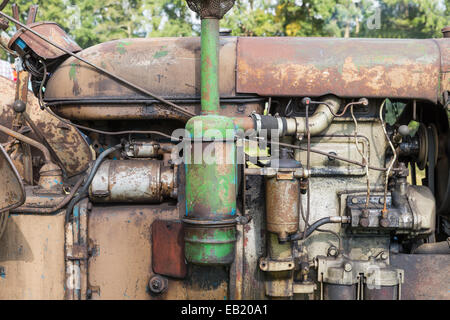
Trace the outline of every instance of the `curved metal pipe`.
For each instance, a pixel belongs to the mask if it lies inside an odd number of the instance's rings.
[[[341,100],[335,96],[329,95],[319,101],[324,103],[319,105],[312,116],[308,118],[308,125],[305,117],[297,117],[293,118],[287,117],[280,117],[268,115],[267,116],[255,114],[253,114],[249,117],[236,117],[232,118],[237,129],[241,129],[245,131],[253,128],[258,134],[265,130],[269,133],[273,130],[278,131],[279,136],[290,136],[298,134],[305,134],[309,126],[310,136],[316,136],[320,134],[329,127],[335,116],[340,116],[343,114],[337,115],[337,113],[341,105]]]
[[[103,151],[95,161],[94,165],[88,177],[86,182],[83,186],[78,195],[71,200],[66,210],[66,224],[69,220],[69,218],[72,213],[73,209],[77,202],[86,197],[87,197],[86,193],[87,193],[89,187],[98,169],[103,161],[106,157],[107,156],[113,152],[122,148],[122,144],[119,144],[104,151]]]
[[[4,126],[0,125],[0,131],[14,138],[30,145],[38,149],[43,153],[45,160],[47,163],[52,162],[51,160],[51,156],[49,150],[42,144],[34,140],[8,128]]]
[[[334,114],[336,114],[340,108],[341,104],[341,100],[334,96],[327,96],[321,101],[329,105],[321,104],[319,105],[312,116],[308,120],[308,125],[311,136],[319,135],[322,132],[329,127],[334,118]],[[306,117],[295,117],[296,127],[296,134],[303,134],[307,132]]]
[[[288,241],[292,241],[301,240],[302,238],[306,239],[308,237],[318,228],[323,225],[331,223],[350,223],[350,217],[346,216],[330,216],[318,220],[312,224],[307,228],[305,232],[301,232],[294,234],[290,236]]]

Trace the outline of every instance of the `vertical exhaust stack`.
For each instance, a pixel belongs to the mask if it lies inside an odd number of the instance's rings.
[[[236,236],[236,197],[237,181],[236,158],[236,146],[234,140],[234,124],[232,119],[218,114],[220,100],[218,75],[219,53],[219,21],[234,4],[234,0],[187,0],[188,7],[201,16],[201,115],[190,119],[186,125],[186,129],[189,133],[191,141],[191,150],[185,153],[186,185],[186,214],[183,220],[185,225],[185,253],[186,259],[189,263],[201,265],[230,265],[234,260]]]

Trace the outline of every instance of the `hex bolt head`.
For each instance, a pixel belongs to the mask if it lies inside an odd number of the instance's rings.
[[[336,247],[334,246],[330,246],[328,249],[327,255],[332,257],[336,257],[338,255],[338,251]]]
[[[379,223],[381,227],[385,228],[389,227],[390,223],[388,219],[386,218],[382,218]]]
[[[370,220],[369,222],[369,218],[367,218],[363,217],[365,218],[360,218],[359,222],[360,226],[365,228],[369,226]]]

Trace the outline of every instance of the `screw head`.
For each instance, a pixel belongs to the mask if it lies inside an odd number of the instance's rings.
[[[167,279],[159,275],[154,275],[149,281],[149,285],[148,285],[151,292],[156,294],[160,294],[164,292],[167,289],[168,283]]]

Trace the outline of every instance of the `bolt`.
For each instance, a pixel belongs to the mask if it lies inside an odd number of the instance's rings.
[[[357,204],[358,203],[358,199],[354,197],[354,198],[351,199],[351,201],[353,204]]]
[[[338,251],[336,247],[334,246],[330,246],[328,249],[327,255],[329,256],[336,257],[338,255]]]
[[[368,227],[370,222],[368,218],[360,218],[359,222],[360,226],[365,228]]]
[[[160,294],[164,292],[167,288],[167,279],[164,278],[158,275],[154,275],[149,281],[149,287],[150,291],[156,294]]]
[[[332,156],[337,156],[337,153],[333,151],[332,151],[327,154],[329,154],[328,159],[330,161],[334,161],[336,158]]]
[[[352,265],[350,263],[346,263],[344,267],[344,269],[347,273],[348,272],[352,271]]]
[[[381,259],[383,260],[387,260],[388,258],[388,254],[384,252],[382,252],[380,256]]]
[[[390,223],[388,219],[386,218],[382,218],[379,223],[381,227],[385,228],[389,227]]]

